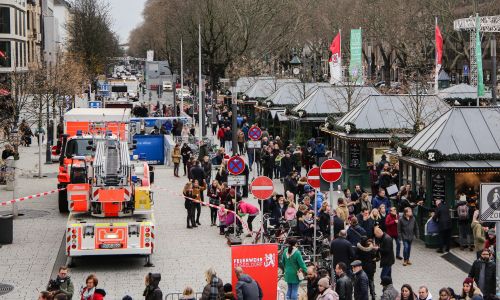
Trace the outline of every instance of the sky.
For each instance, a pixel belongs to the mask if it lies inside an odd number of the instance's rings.
[[[145,4],[147,0],[107,0],[110,4],[111,8],[111,14],[113,21],[113,29],[118,35],[120,39],[120,43],[124,43],[128,42],[129,33],[143,21],[142,12]]]

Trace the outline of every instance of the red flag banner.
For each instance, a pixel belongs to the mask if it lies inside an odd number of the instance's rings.
[[[277,299],[278,278],[278,264],[279,260],[278,253],[278,244],[256,244],[254,245],[240,245],[231,247],[232,257],[232,283],[234,290],[237,284],[237,279],[234,270],[237,267],[241,267],[244,273],[248,275],[256,281],[260,286],[263,292],[263,300],[273,300]]]
[[[436,52],[436,61],[437,65],[442,65],[442,60],[443,44],[443,40],[441,32],[438,26],[436,24],[435,33]]]
[[[340,33],[338,33],[333,40],[330,46],[330,51],[332,52],[332,56],[334,56],[335,58],[336,53],[339,57],[341,54],[341,38]]]

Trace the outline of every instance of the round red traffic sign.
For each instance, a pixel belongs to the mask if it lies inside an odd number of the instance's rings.
[[[310,186],[316,189],[319,189],[320,187],[320,168],[318,167],[313,167],[315,168],[311,168],[307,174],[307,181]]]
[[[248,137],[252,140],[256,141],[260,139],[262,135],[262,132],[260,128],[256,126],[252,126],[249,130],[248,133]]]
[[[320,174],[321,176],[325,181],[330,183],[338,181],[342,175],[342,168],[341,163],[334,159],[328,159],[323,162],[320,167]]]
[[[251,188],[251,192],[255,198],[259,199],[260,200],[264,200],[269,199],[272,195],[274,191],[274,187],[273,183],[271,179],[265,176],[259,176],[252,181],[250,188]]]
[[[244,171],[245,167],[245,163],[242,157],[238,156],[233,156],[228,160],[227,167],[229,173],[233,175],[238,175],[242,173]]]

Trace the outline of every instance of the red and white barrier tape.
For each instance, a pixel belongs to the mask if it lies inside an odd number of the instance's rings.
[[[0,206],[4,206],[18,202],[24,201],[25,200],[37,198],[46,196],[52,194],[53,194],[66,189],[67,188],[60,188],[62,189],[58,189],[46,192],[40,193],[15,199],[10,200],[8,201],[0,202]]]
[[[154,187],[154,189],[161,190],[165,191],[175,196],[182,197],[184,198],[208,207],[216,208],[220,210],[222,208],[219,206],[208,203],[203,202],[198,200],[194,198],[184,196],[184,195],[177,192],[174,192],[166,188]],[[258,233],[258,231],[251,231],[248,226],[248,223],[235,212],[235,211],[224,208],[226,212],[235,214],[236,218],[240,221],[244,228],[245,229],[249,232],[254,233]]]

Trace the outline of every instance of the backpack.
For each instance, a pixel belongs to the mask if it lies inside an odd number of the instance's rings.
[[[461,220],[467,220],[469,216],[469,213],[468,215],[469,210],[468,206],[465,204],[464,204],[457,207],[457,211],[458,219]]]

